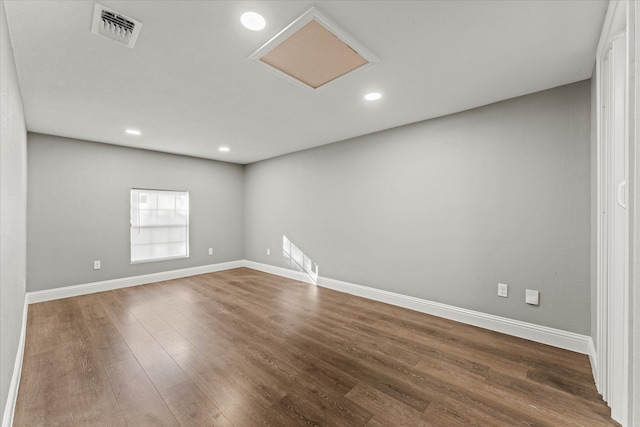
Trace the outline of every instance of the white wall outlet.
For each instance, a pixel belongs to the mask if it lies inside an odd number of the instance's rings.
[[[498,283],[498,296],[504,297],[507,298],[508,296],[508,285],[506,284]]]
[[[270,254],[270,248],[267,248],[266,253],[269,257]]]
[[[527,289],[526,292],[526,303],[530,305],[533,305],[538,306],[539,304],[539,291],[535,290],[531,290]]]
[[[208,251],[208,255],[213,255],[213,248],[209,248]]]
[[[96,270],[100,270],[101,268],[101,261],[99,260],[97,260],[93,262],[93,269]]]

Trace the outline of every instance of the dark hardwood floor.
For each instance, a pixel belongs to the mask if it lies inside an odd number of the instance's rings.
[[[255,426],[471,426],[614,426],[609,410],[596,392],[587,356],[567,351],[243,268],[37,304],[29,306],[25,354],[14,426]]]

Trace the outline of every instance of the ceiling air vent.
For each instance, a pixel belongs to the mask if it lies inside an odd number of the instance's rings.
[[[104,37],[113,41],[124,45],[130,48],[133,48],[142,27],[142,23],[132,18],[125,16],[114,10],[96,3],[94,8],[94,12],[92,24],[92,33]]]

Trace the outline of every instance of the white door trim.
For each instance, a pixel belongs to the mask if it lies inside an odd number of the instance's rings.
[[[630,73],[634,64],[629,51],[635,47],[628,28],[629,11],[632,6],[628,0],[611,0],[597,51],[596,68],[597,205],[597,249],[596,339],[597,363],[595,380],[599,391],[610,406],[612,418],[625,426],[630,424],[632,411],[630,381],[632,362],[630,358],[632,323],[630,310],[631,290],[629,283],[629,211],[629,170],[630,127],[634,122],[634,98],[630,95],[634,86]]]

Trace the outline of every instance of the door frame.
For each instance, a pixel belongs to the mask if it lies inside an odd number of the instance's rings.
[[[596,295],[596,310],[595,351],[592,361],[596,386],[611,408],[611,417],[625,426],[640,421],[640,409],[635,401],[640,397],[640,324],[640,299],[638,249],[639,222],[637,212],[638,188],[637,161],[638,98],[637,94],[638,68],[636,64],[638,13],[636,1],[612,0],[609,5],[597,50],[595,74],[596,82],[596,245]],[[620,163],[620,150],[614,153],[615,141],[622,146],[627,160]],[[626,207],[621,210],[616,203]]]

